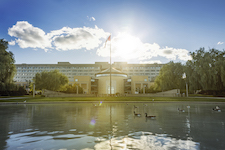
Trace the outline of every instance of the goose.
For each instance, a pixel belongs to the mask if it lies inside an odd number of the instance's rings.
[[[145,115],[146,116],[144,117],[153,119],[157,116],[148,116],[146,112]]]
[[[147,104],[143,104],[143,106],[147,106]]]
[[[217,109],[213,108],[214,111],[221,112],[221,109]]]
[[[221,112],[221,110],[219,106],[215,106],[217,107],[213,108],[214,112],[215,111]]]
[[[185,110],[181,109],[178,108],[178,111],[183,112],[185,112]]]
[[[141,114],[135,113],[135,112],[134,110],[134,115],[137,116],[141,116]]]
[[[138,108],[138,107],[134,105],[134,108]]]

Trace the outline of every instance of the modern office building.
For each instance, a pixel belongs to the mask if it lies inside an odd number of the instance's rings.
[[[110,64],[107,62],[95,62],[95,64],[71,64],[68,62],[58,62],[58,64],[15,64],[17,72],[14,78],[15,83],[22,86],[27,86],[29,82],[31,82],[36,73],[40,73],[43,71],[59,70],[59,71],[67,76],[69,80],[69,84],[75,84],[75,83],[83,88],[84,93],[89,94],[110,94]],[[117,94],[115,93],[124,94],[133,94],[138,93],[141,89],[148,88],[153,84],[155,77],[159,74],[160,68],[164,65],[162,64],[128,64],[125,62],[113,62],[111,69],[111,94]]]

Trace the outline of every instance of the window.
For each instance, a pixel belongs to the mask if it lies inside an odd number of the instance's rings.
[[[144,81],[147,81],[147,79],[144,79]]]

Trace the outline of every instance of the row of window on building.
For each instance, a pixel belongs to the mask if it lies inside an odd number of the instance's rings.
[[[58,70],[61,72],[99,72],[99,70]],[[49,70],[17,70],[17,72],[38,72],[47,71],[51,71]]]
[[[129,69],[159,69],[159,71],[161,67],[156,67],[152,66],[154,67],[125,67],[121,68],[124,70]]]
[[[100,67],[16,67],[16,69],[100,69]]]
[[[98,73],[100,71],[98,70],[58,70],[61,72],[94,72]],[[126,73],[133,72],[159,72],[159,70],[122,70]],[[17,70],[17,72],[37,72],[48,71],[50,70]]]
[[[100,69],[100,67],[16,67],[16,69]],[[156,67],[152,66],[154,67],[125,67],[121,68],[124,70],[131,69],[156,69],[160,70],[161,67]]]

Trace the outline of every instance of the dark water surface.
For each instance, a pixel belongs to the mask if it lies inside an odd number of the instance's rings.
[[[184,150],[189,149],[207,149],[211,150],[218,149],[225,150],[225,104],[219,104],[223,112],[216,112],[211,110],[216,104],[190,103],[145,103],[147,106],[142,103],[112,103],[104,103],[104,102],[95,106],[91,103],[49,104],[29,104],[7,105],[0,105],[0,149],[7,149],[11,150],[18,149],[57,149],[66,150],[74,149],[78,150],[83,149],[87,150],[92,149],[145,149],[167,150],[180,149]],[[146,119],[144,115],[145,111],[150,115],[156,115],[156,119]],[[141,118],[133,115],[134,105],[139,107],[134,110],[142,114]],[[186,110],[179,113],[178,108]]]

